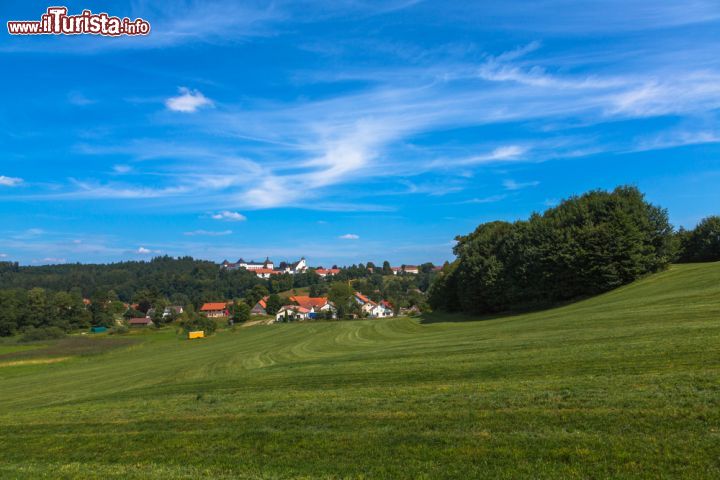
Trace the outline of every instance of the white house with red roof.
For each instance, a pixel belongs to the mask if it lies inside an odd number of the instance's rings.
[[[373,305],[366,309],[365,310],[369,317],[374,318],[379,318],[394,317],[394,310],[390,307],[388,302],[384,301]]]
[[[315,270],[316,274],[323,278],[327,277],[331,277],[336,275],[340,273],[340,269],[337,268],[325,269],[321,267]]]
[[[307,308],[301,306],[295,305],[287,305],[280,308],[276,314],[276,323],[288,321],[295,321],[306,320],[310,318],[311,310]]]
[[[228,304],[224,302],[204,303],[200,309],[200,312],[205,314],[207,317],[212,318],[225,317],[229,316]]]
[[[335,306],[329,301],[327,297],[321,297],[299,296],[298,295],[289,297],[289,300],[295,304],[309,310],[309,318],[313,318],[317,314],[322,313],[331,312],[334,319],[337,311]]]
[[[255,273],[258,278],[268,279],[272,277],[274,275],[279,275],[283,273],[283,272],[276,270],[265,268],[261,268],[257,269],[251,270],[254,274]]]
[[[362,312],[372,318],[382,318],[394,316],[394,311],[391,304],[385,300],[381,300],[380,302],[374,302],[366,296],[359,292],[355,292],[354,297],[355,301],[359,304]]]

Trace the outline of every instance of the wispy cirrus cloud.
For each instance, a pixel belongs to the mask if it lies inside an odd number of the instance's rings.
[[[223,101],[223,109],[208,110],[201,115],[166,115],[153,118],[156,126],[194,131],[203,141],[179,139],[172,143],[150,138],[134,144],[82,146],[81,153],[129,155],[128,161],[154,165],[159,183],[153,187],[89,179],[72,180],[69,188],[57,188],[45,197],[71,199],[110,198],[155,200],[178,199],[185,205],[206,209],[264,209],[286,207],[329,209],[342,204],[345,209],[352,205],[339,199],[345,185],[373,182],[390,175],[406,179],[429,171],[447,175],[450,171],[545,161],[552,158],[570,158],[603,152],[625,152],[633,146],[588,140],[569,132],[567,145],[560,145],[549,126],[561,122],[586,126],[665,115],[709,115],[720,106],[720,69],[693,69],[670,76],[664,74],[664,65],[625,72],[598,70],[591,75],[573,65],[573,69],[564,68],[560,59],[542,57],[543,45],[536,40],[492,55],[484,54],[480,63],[439,63],[412,67],[413,75],[380,75],[383,81],[318,98],[300,98],[270,102],[258,99],[236,103]],[[422,148],[413,139],[439,131],[513,123],[530,127],[526,138],[488,139],[470,149],[449,151],[447,155],[433,155],[438,148]],[[178,96],[167,100],[167,109],[190,114],[213,103],[198,90],[183,89]],[[462,189],[454,185],[448,190],[408,188],[399,193],[451,193]],[[223,145],[234,141],[243,146],[241,157]],[[682,141],[702,142],[702,136],[694,135]],[[370,197],[376,190],[364,189]]]
[[[512,179],[508,179],[503,181],[503,186],[506,190],[510,190],[512,191],[524,189],[530,187],[534,187],[540,184],[540,181],[518,182]]]
[[[184,236],[208,236],[212,237],[232,235],[230,234],[234,233],[230,230],[216,231],[210,231],[200,229],[202,230],[196,230],[184,232]]]

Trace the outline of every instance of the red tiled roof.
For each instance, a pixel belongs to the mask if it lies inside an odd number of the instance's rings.
[[[321,275],[334,275],[339,273],[341,269],[328,269],[318,268],[320,269],[316,269],[316,273],[317,273]]]
[[[328,303],[327,297],[321,297],[299,296],[290,296],[289,300],[296,303],[302,307],[309,309],[313,307],[320,307]]]
[[[369,298],[359,292],[355,292],[355,296],[359,299],[364,303],[373,303]]]
[[[254,273],[269,274],[280,274],[283,272],[275,270],[266,268],[259,268],[257,269],[250,270]]]
[[[228,304],[224,303],[217,302],[215,303],[206,303],[202,306],[200,310],[203,311],[212,311],[225,310]]]
[[[263,309],[267,308],[267,300],[269,297],[270,296],[266,296],[264,297],[258,301],[258,302]]]

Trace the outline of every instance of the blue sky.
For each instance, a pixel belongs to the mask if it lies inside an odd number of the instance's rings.
[[[190,2],[184,1],[66,2],[71,14],[84,9],[149,20],[153,29],[150,37],[122,38],[0,35],[0,147],[0,259],[30,264],[146,259],[158,254],[189,255],[212,260],[265,257],[292,260],[304,254],[313,265],[388,260],[395,264],[452,259],[453,238],[488,220],[524,218],[576,193],[623,184],[637,184],[653,202],[668,208],[674,225],[691,227],[703,216],[720,213],[720,3],[714,0],[618,1],[577,0],[457,2],[320,0],[311,2]],[[37,20],[50,4],[32,1],[4,1],[0,6],[1,20]]]

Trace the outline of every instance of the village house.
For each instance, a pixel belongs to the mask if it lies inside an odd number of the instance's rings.
[[[209,318],[214,318],[225,317],[229,316],[228,307],[227,303],[221,302],[214,303],[206,303],[201,306],[200,312],[204,314]]]
[[[295,305],[287,305],[280,308],[276,315],[276,323],[287,321],[293,321],[308,320],[311,310],[301,306]]]
[[[283,273],[296,274],[304,273],[307,271],[308,267],[306,263],[306,260],[303,256],[301,259],[293,263],[286,266]]]
[[[308,318],[317,318],[322,313],[331,312],[334,319],[337,311],[333,304],[329,301],[327,297],[294,296],[293,296],[288,299],[295,304],[308,310]]]
[[[366,315],[372,318],[382,318],[394,316],[394,312],[391,304],[384,300],[377,303],[373,301],[366,296],[359,292],[355,292],[354,297],[355,301],[359,304],[362,312]]]
[[[369,308],[365,308],[364,311],[372,318],[381,318],[392,317],[394,316],[394,312],[387,302],[383,301],[383,302],[375,304],[370,305]]]
[[[340,269],[335,268],[327,269],[321,267],[317,269],[316,268],[315,273],[318,275],[323,278],[327,277],[331,277],[336,275],[340,273]]]
[[[251,314],[254,315],[267,315],[267,310],[266,312],[268,296],[265,296],[257,302],[253,308],[251,310]]]
[[[128,320],[128,325],[131,327],[145,327],[153,325],[153,324],[152,320],[148,317],[142,317],[138,318],[132,318]]]
[[[256,269],[250,270],[254,273],[255,273],[258,278],[267,279],[271,278],[272,275],[279,275],[284,273],[280,271],[267,268],[258,268],[260,269]]]
[[[393,274],[393,275],[404,274],[419,274],[419,267],[411,265],[404,265],[400,267],[391,267]]]

